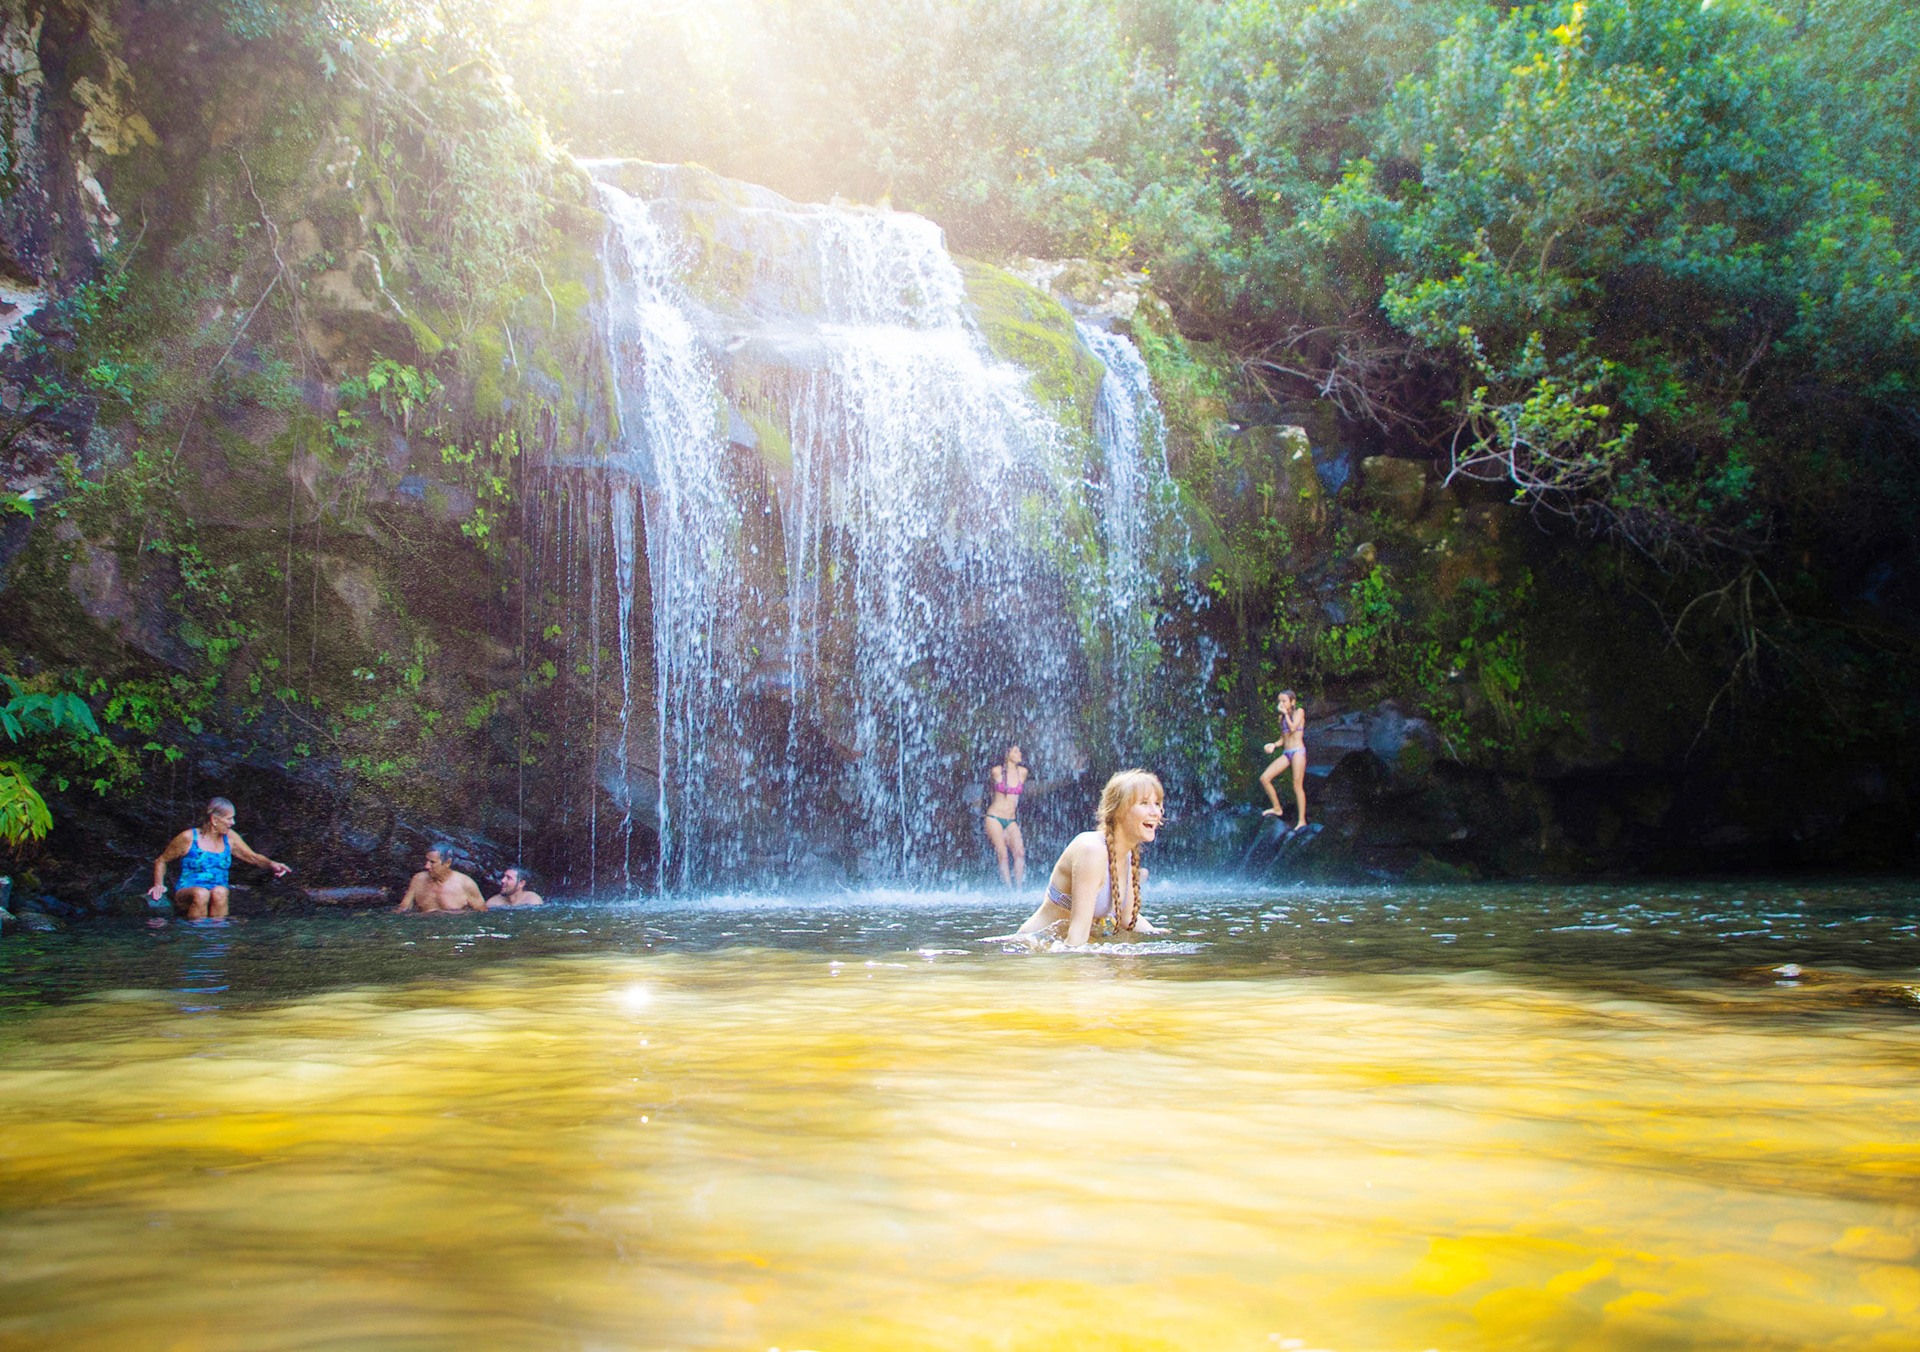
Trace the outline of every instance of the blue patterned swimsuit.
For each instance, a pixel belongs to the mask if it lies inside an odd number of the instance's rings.
[[[182,859],[180,876],[175,888],[176,893],[185,888],[212,888],[228,886],[232,854],[232,842],[230,837],[223,837],[223,850],[216,853],[201,847],[198,829],[191,830],[190,848]]]

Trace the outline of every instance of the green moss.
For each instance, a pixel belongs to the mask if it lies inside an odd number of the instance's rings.
[[[759,453],[769,470],[782,474],[788,474],[792,471],[793,453],[789,431],[783,420],[763,410],[747,407],[741,409],[742,416],[754,430],[759,442]]]
[[[1218,437],[1228,421],[1228,401],[1239,382],[1233,361],[1212,344],[1191,342],[1182,335],[1166,305],[1149,293],[1143,295],[1128,328],[1147,366],[1169,431],[1170,452],[1177,471],[1192,461],[1195,452]]]
[[[421,357],[429,359],[445,350],[446,344],[434,330],[416,314],[408,313],[405,317],[406,323],[412,335],[416,349]]]
[[[503,372],[507,354],[504,338],[490,328],[476,330],[464,346],[462,364],[472,383],[471,412],[476,419],[496,419],[505,408],[507,394]]]
[[[1064,424],[1091,437],[1093,414],[1104,367],[1085,346],[1070,314],[1057,300],[1002,269],[973,260],[959,259],[971,310],[992,353],[1031,372],[1030,389]]]

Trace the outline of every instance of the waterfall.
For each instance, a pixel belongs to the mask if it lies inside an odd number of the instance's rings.
[[[1156,606],[1162,591],[1163,548],[1174,542],[1175,521],[1173,482],[1166,456],[1166,429],[1145,363],[1135,345],[1125,337],[1084,321],[1077,325],[1081,338],[1104,366],[1093,424],[1104,471],[1098,507],[1105,543],[1101,616],[1112,638],[1104,645],[1109,688],[1115,692],[1116,715],[1111,726],[1112,745],[1119,758],[1141,758],[1146,708],[1144,696],[1158,664],[1159,646],[1155,637]],[[1177,538],[1183,554],[1187,543],[1183,534]]]
[[[593,521],[595,540],[555,548],[555,558],[586,556],[614,594],[618,727],[594,738],[596,772],[620,815],[621,880],[632,885],[638,802],[657,888],[678,889],[770,879],[927,878],[976,860],[985,770],[1012,740],[1024,746],[1036,783],[1022,817],[1063,831],[1077,825],[1100,778],[1139,757],[1146,679],[1155,663],[1154,616],[1173,520],[1162,424],[1141,357],[1124,337],[1072,321],[1038,292],[1027,298],[1088,380],[1085,400],[1040,393],[1034,371],[997,353],[966,274],[931,221],[894,211],[802,205],[695,169],[629,164],[593,166],[610,229],[605,258],[606,343],[616,394],[617,446],[603,458],[567,465],[552,494],[591,505],[547,518],[569,531]]]

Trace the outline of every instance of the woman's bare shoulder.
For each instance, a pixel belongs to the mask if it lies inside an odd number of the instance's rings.
[[[1072,839],[1063,851],[1063,855],[1075,858],[1103,858],[1107,854],[1105,836],[1099,830],[1088,830],[1079,834]]]

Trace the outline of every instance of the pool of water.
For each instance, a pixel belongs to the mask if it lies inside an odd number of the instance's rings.
[[[1920,1348],[1920,886],[1892,883],[1262,890],[1201,880],[1155,887],[1149,909],[1174,935],[1083,954],[1029,953],[978,940],[1022,918],[1003,893],[869,894],[628,904],[584,901],[482,917],[351,913],[258,917],[220,930],[121,922],[0,940],[0,1348],[462,1348],[1025,1349]]]

